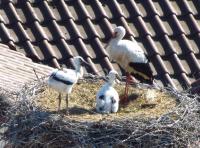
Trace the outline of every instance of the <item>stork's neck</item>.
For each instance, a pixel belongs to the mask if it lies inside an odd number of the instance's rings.
[[[123,38],[115,37],[117,38],[112,38],[110,42],[110,46],[112,46],[118,44],[118,42]]]
[[[111,39],[109,44],[110,46],[117,45],[123,38],[125,34],[123,32],[119,34],[115,37]]]
[[[116,85],[115,79],[111,79],[111,77],[106,83],[105,85],[114,87],[115,83]]]
[[[76,73],[78,78],[82,78],[83,76],[83,69],[81,65],[76,65],[75,68]]]

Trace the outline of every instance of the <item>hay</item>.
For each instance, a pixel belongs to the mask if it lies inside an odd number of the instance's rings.
[[[176,106],[176,99],[172,95],[161,90],[157,90],[152,88],[150,88],[143,86],[141,88],[130,86],[129,93],[130,94],[129,99],[129,103],[125,106],[120,106],[119,111],[115,114],[111,114],[105,118],[114,118],[112,117],[118,118],[131,116],[147,118],[159,117],[162,114],[169,111],[171,109]],[[105,82],[101,79],[95,80],[97,81],[87,79],[87,81],[83,80],[73,88],[72,94],[70,96],[69,107],[70,105],[70,116],[75,118],[78,120],[87,120],[98,121],[103,117],[100,115],[95,113],[95,101],[96,93],[103,84]],[[56,98],[58,97],[58,93],[51,89],[46,88],[35,101],[37,105],[47,111],[56,111],[57,109],[58,103]],[[116,88],[120,96],[123,96],[124,90],[124,84],[117,84]],[[63,99],[61,106],[64,113],[65,107],[65,102]],[[63,98],[64,100],[64,95]]]
[[[101,80],[92,78],[91,80],[88,79],[81,82],[74,90],[72,95],[73,99],[70,100],[70,113],[69,117],[62,113],[55,112],[57,105],[54,92],[50,91],[50,95],[43,82],[34,82],[28,85],[26,85],[18,95],[15,104],[10,111],[10,119],[6,126],[8,129],[4,135],[5,140],[7,140],[9,146],[20,147],[104,147],[110,146],[115,147],[197,147],[199,143],[200,132],[199,107],[198,96],[193,96],[183,92],[181,93],[169,88],[157,91],[159,96],[154,99],[149,99],[144,102],[145,98],[144,94],[150,89],[141,85],[141,89],[131,88],[134,93],[139,97],[128,104],[131,106],[121,106],[120,110],[117,114],[103,115],[97,114],[94,109],[94,90],[100,87],[99,83],[94,83],[103,81]],[[157,105],[145,108],[142,104],[152,104],[152,100]],[[84,93],[80,95],[76,96],[78,92],[80,93],[86,91],[91,97],[86,97]],[[89,82],[92,84],[91,87],[80,87]],[[127,108],[131,109],[132,111],[127,112]],[[119,91],[120,91],[121,86],[117,86]],[[163,106],[159,104],[167,103]]]

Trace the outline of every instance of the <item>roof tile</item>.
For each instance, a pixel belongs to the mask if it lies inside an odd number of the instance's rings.
[[[121,0],[120,2],[125,4],[126,8],[129,13],[128,17],[126,18],[134,18],[138,16],[142,16],[142,14],[139,9],[135,1],[134,0],[126,1]]]
[[[181,0],[183,1],[177,1],[177,5],[178,3],[180,10],[181,8],[182,15],[186,15],[190,13],[194,13],[193,12],[190,7],[187,1],[185,0]]]
[[[155,56],[151,58],[152,62],[155,67],[156,71],[157,69],[158,75],[162,75],[170,72],[167,70],[170,70],[166,68],[166,66],[163,61],[161,57],[159,56],[161,55],[155,55]]]
[[[136,18],[135,19],[133,23],[135,23],[135,25],[138,31],[139,31],[139,35],[142,37],[147,35],[151,35],[148,29],[147,28],[147,27],[144,21],[141,16],[139,16]]]
[[[179,39],[179,43],[182,49],[181,52],[183,54],[189,54],[187,53],[193,52],[193,50],[189,42],[188,41],[188,40],[184,34],[180,35],[182,36],[179,36],[178,41]]]
[[[45,9],[43,12],[44,16],[46,20],[44,21],[48,21],[49,19],[49,21],[56,20],[56,17],[54,16],[54,12],[52,12],[54,9],[55,8],[51,9],[50,10],[49,3],[46,2],[48,1],[42,1],[41,4],[42,2],[41,7],[41,8]]]
[[[166,13],[166,15],[170,15],[174,14],[179,16],[179,15],[183,14],[182,13],[181,9],[176,1],[172,0],[164,0],[166,7],[167,8],[169,12],[165,11]]]
[[[23,45],[22,45],[24,50],[26,50],[24,52],[27,57],[29,57],[35,61],[41,61],[41,59],[38,54],[38,53],[34,47],[33,44],[32,45],[30,41],[26,41],[26,43],[25,41]]]
[[[36,62],[40,62],[55,67],[63,66],[67,67],[71,66],[71,57],[78,55],[84,57],[91,65],[85,69],[89,72],[97,74],[106,74],[108,70],[115,68],[119,73],[124,74],[124,71],[116,63],[110,62],[104,47],[112,35],[112,29],[116,26],[120,25],[124,26],[127,31],[125,37],[127,39],[136,40],[143,49],[149,58],[151,67],[157,80],[165,86],[169,84],[175,88],[182,89],[188,86],[200,76],[200,58],[199,54],[200,42],[200,5],[197,1],[187,0],[178,1],[166,0],[161,1],[155,0],[139,1],[141,0],[128,0],[130,1],[116,0],[111,1],[103,0],[95,0],[91,1],[83,0],[27,0],[23,1],[17,0],[12,1],[3,1],[0,5],[0,42],[8,45],[14,50],[22,53]]]
[[[33,3],[26,2],[27,11],[26,15],[28,15],[25,17],[30,17],[30,21],[27,22],[39,21],[37,22],[43,22],[44,20],[44,18],[41,11],[38,7],[35,7],[38,5],[34,4],[31,4]]]
[[[82,30],[81,32],[81,35],[83,39],[91,39],[95,37],[99,37],[99,36],[95,29],[93,24],[90,19],[85,19],[87,20],[82,21],[79,28],[79,30],[81,30],[80,28],[84,28]]]
[[[61,1],[57,1],[56,5],[58,12],[61,17],[61,20],[60,21],[68,20],[69,19],[73,19],[73,17],[69,9],[64,0],[59,0]]]
[[[182,73],[186,73],[186,71],[180,61],[177,55],[175,54],[172,55],[168,58],[171,63],[173,67],[172,69],[174,69],[174,74],[177,75],[181,74]]]
[[[16,11],[15,7],[14,7],[12,2],[9,2],[8,5],[9,10],[11,14],[10,15],[12,16],[9,16],[13,19],[11,20],[13,21],[22,22],[19,16]],[[14,22],[11,22],[11,24],[12,23]]]
[[[187,2],[190,7],[191,10],[193,15],[195,15],[195,16],[199,14],[200,10],[200,5],[199,1],[188,0]]]
[[[87,62],[91,65],[86,67],[92,71],[92,72],[90,73],[99,75],[99,69],[97,69],[94,63],[91,58],[88,57],[87,60]]]
[[[116,0],[111,1],[103,0],[101,2],[103,7],[105,10],[105,12],[109,12],[111,13],[107,13],[107,15],[109,19],[116,19],[121,17],[124,16],[124,15],[121,9],[116,1]]]
[[[100,58],[108,56],[107,55],[107,54],[100,41],[98,38],[94,38],[94,39],[91,44],[92,48],[93,50],[94,48],[94,53],[96,54],[95,58]]]
[[[78,1],[78,5],[80,9],[79,10],[80,12],[78,12],[84,16],[81,18],[85,19],[89,18],[92,19],[92,18],[88,12],[85,6],[81,0],[76,0]],[[82,11],[80,11],[80,10],[81,10]],[[80,15],[79,14],[79,16],[80,16]]]
[[[156,45],[156,41],[154,40],[153,42],[153,38],[152,40],[151,36],[148,36],[144,39],[145,43],[144,41],[145,45],[146,51],[148,55],[149,58],[157,54],[159,54],[159,51]]]
[[[185,33],[185,32],[177,18],[177,16],[173,15],[169,18],[171,18],[169,21],[169,22],[174,33],[172,34],[174,35],[178,35],[184,33]]]
[[[61,51],[61,53],[64,59],[67,58],[68,58],[73,56],[72,52],[69,47],[67,43],[66,43],[64,39],[58,40],[58,44],[57,42],[58,47]]]
[[[11,37],[9,32],[8,29],[3,22],[0,22],[0,28],[1,36],[1,40],[5,41],[6,42],[13,41],[15,40]]]
[[[152,0],[149,0],[145,1],[140,1],[144,4],[143,5],[147,12],[146,17],[154,17],[155,15],[159,15],[159,13],[154,5]]]
[[[200,68],[199,61],[198,61],[193,53],[188,53],[190,54],[185,55],[185,58],[191,69],[192,76],[193,74],[194,76],[197,75],[197,77],[200,70]]]
[[[170,86],[176,89],[179,89],[177,87],[182,85],[179,84],[178,86],[175,84],[178,84],[174,82],[174,80],[177,81],[177,79],[175,79],[171,78],[169,74],[167,73],[163,75],[162,74],[160,79],[163,81],[164,81],[164,86]]]

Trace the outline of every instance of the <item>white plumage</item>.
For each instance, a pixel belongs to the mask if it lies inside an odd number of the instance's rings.
[[[144,51],[142,49],[138,44],[137,42],[128,40],[122,40],[125,35],[126,32],[124,28],[125,27],[119,26],[114,29],[113,36],[107,46],[106,49],[111,59],[116,61],[116,62],[120,64],[121,67],[125,69],[129,69],[129,64],[130,62],[139,63],[147,63],[148,61],[148,60],[145,55]]]
[[[148,60],[144,52],[140,46],[138,45],[136,41],[124,40],[123,41],[123,36],[124,38],[126,32],[124,28],[125,27],[119,26],[115,28],[113,32],[113,35],[107,46],[105,47],[109,55],[110,59],[116,61],[127,73],[127,84],[130,78],[130,74],[142,82],[148,83],[151,84],[153,83],[153,77],[152,72],[149,65]],[[125,91],[125,95],[128,95],[126,94],[127,89]]]
[[[75,70],[73,69],[69,69],[63,68],[63,70],[55,69],[52,71],[48,80],[48,86],[52,88],[59,92],[58,100],[59,98],[58,106],[58,110],[60,110],[61,98],[63,93],[66,94],[66,102],[67,112],[68,110],[68,104],[69,94],[71,93],[73,86],[77,83],[78,79],[82,77],[83,75],[83,73],[82,64],[86,63],[87,65],[88,63],[84,61],[82,57],[78,56],[77,56],[73,58],[74,66],[75,66]]]
[[[118,73],[116,71],[112,70],[111,70],[108,75],[108,80],[100,89],[97,93],[96,98],[96,108],[97,112],[102,113],[109,113],[113,112],[113,113],[118,111],[119,105],[119,96],[117,92],[114,88],[116,77],[118,77]]]

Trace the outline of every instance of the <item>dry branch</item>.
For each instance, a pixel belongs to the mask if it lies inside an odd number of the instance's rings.
[[[9,113],[8,112],[10,119],[7,125],[8,129],[3,138],[12,146],[19,147],[65,147],[66,145],[70,147],[102,147],[106,146],[121,147],[191,147],[197,147],[199,143],[200,134],[200,106],[198,100],[199,96],[191,95],[185,92],[178,92],[170,88],[162,89],[165,91],[175,96],[179,103],[174,109],[169,112],[162,115],[158,118],[152,118],[148,119],[127,117],[113,120],[109,120],[103,119],[99,121],[79,121],[75,120],[69,116],[64,118],[62,114],[59,114],[45,111],[37,107],[35,100],[44,89],[46,84],[42,81],[38,82],[35,82],[25,86],[18,95],[15,103]],[[99,78],[91,78],[90,76],[89,81],[95,81]]]

